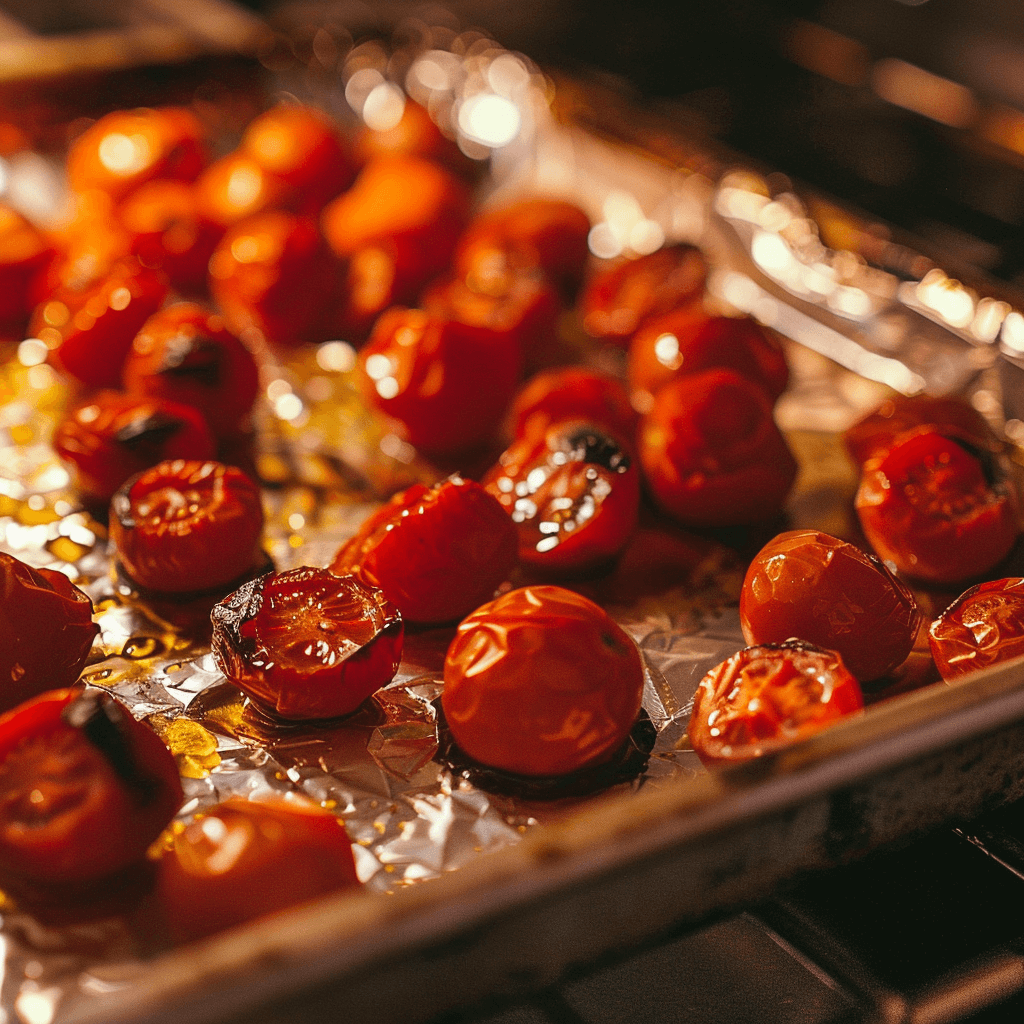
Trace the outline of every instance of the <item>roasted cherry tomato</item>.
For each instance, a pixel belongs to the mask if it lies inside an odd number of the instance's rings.
[[[625,546],[637,524],[640,493],[639,473],[635,462],[621,442],[600,427],[582,420],[558,421],[542,433],[532,433],[513,442],[482,482],[508,512],[519,531],[519,558],[524,564],[556,573],[577,573],[604,567]]]
[[[642,419],[638,437],[639,456],[646,480],[658,504],[681,522],[690,526],[741,525],[767,520],[779,512],[795,479],[797,466],[788,445],[773,420],[771,400],[762,387],[729,370],[715,369],[676,378],[658,390],[650,412]]]
[[[929,643],[934,661],[943,679],[949,682],[971,672],[1024,655],[1024,578],[1013,577],[982,583],[968,589],[936,619],[932,622],[929,631]]]
[[[124,571],[137,585],[157,593],[186,594],[226,587],[266,562],[260,546],[263,518],[259,488],[242,470],[216,462],[175,460],[161,463],[127,481],[111,501],[110,538]]]
[[[463,752],[485,765],[528,776],[560,775],[610,759],[625,741],[639,714],[644,683],[643,662],[634,641],[599,606],[571,591],[550,585],[516,589],[479,608],[461,623],[446,655],[442,704],[449,730]]]
[[[205,811],[174,836],[170,849],[163,854],[158,866],[157,895],[163,924],[174,942],[192,941],[340,890],[359,887],[351,844],[343,824],[334,815],[304,800],[247,800],[235,796]]]
[[[844,433],[843,439],[850,454],[860,466],[871,458],[883,455],[898,435],[908,430],[924,426],[932,426],[940,432],[960,437],[983,451],[994,451],[998,446],[997,438],[985,418],[967,402],[959,399],[920,395],[909,397],[897,395],[882,403],[880,407],[857,422]]]
[[[105,512],[112,496],[128,478],[164,460],[183,459],[206,460],[215,455],[215,441],[203,417],[197,409],[155,397],[135,396],[116,391],[99,391],[68,411],[55,430],[53,445],[60,457],[72,466],[76,490],[87,504],[101,506]]]
[[[515,339],[501,332],[434,317],[424,311],[396,307],[381,316],[359,358],[364,394],[380,411],[401,423],[408,441],[427,454],[444,456],[481,448],[496,434],[517,384],[523,354]]]
[[[175,289],[191,294],[200,294],[205,290],[209,260],[223,232],[222,228],[200,213],[195,187],[191,183],[160,179],[148,183],[131,193],[117,209],[120,222],[131,237],[130,248],[133,255],[145,266],[162,271]]]
[[[517,393],[511,405],[509,418],[513,435],[517,438],[547,430],[549,426],[561,420],[584,420],[607,428],[614,436],[630,441],[635,435],[637,417],[623,385],[615,378],[605,373],[580,366],[568,366],[539,371]]]
[[[27,323],[32,307],[31,297],[40,280],[56,257],[56,252],[40,231],[18,212],[0,202],[0,335],[7,334],[12,336],[20,333]]]
[[[5,711],[45,690],[72,685],[78,679],[99,629],[92,619],[92,601],[61,572],[44,568],[35,569],[9,554],[0,553],[0,711]]]
[[[353,572],[382,589],[409,622],[440,623],[456,621],[493,596],[516,564],[518,540],[513,525],[499,503],[478,484],[455,476],[431,487],[417,484],[399,494],[366,520],[356,535],[339,550],[329,568],[336,573]]]
[[[33,911],[50,916],[109,912],[110,902],[125,889],[137,894],[142,879],[147,879],[146,850],[175,815],[183,797],[175,760],[156,734],[103,691],[75,689],[48,691],[0,716],[0,884]]]
[[[595,274],[586,284],[580,300],[584,328],[591,336],[624,345],[644,320],[687,304],[699,296],[705,285],[707,269],[703,256],[697,248],[689,245],[677,245],[663,248],[651,254],[620,262]]]
[[[225,155],[209,165],[195,183],[197,209],[201,217],[223,230],[248,218],[274,208],[286,205],[293,191],[281,180],[267,171],[250,155],[236,150]]]
[[[116,111],[99,119],[74,140],[69,149],[67,160],[67,173],[70,185],[77,193],[96,188],[119,199],[145,182],[157,177],[194,180],[206,162],[202,126],[196,117],[185,108],[166,107],[162,108]]]
[[[254,357],[236,336],[226,329],[222,317],[197,303],[181,302],[165,308],[148,319],[137,334],[123,366],[123,383],[128,393],[158,397],[193,407],[204,412],[209,425],[217,436],[228,437],[250,427],[249,417],[259,388],[258,370]]]
[[[877,679],[902,664],[911,651],[923,619],[912,593],[883,563],[849,543],[812,529],[781,533],[758,553],[747,571],[740,597],[740,619],[747,644],[771,644],[796,639],[836,651],[856,678],[863,683]]]
[[[135,335],[147,319],[160,307],[168,293],[167,279],[160,273],[143,267],[133,260],[119,261],[102,279],[82,289],[69,287],[60,289],[38,306],[33,314],[29,327],[31,333],[45,342],[50,349],[50,360],[59,371],[92,388],[116,388],[120,383],[122,365]]]
[[[973,453],[966,444],[926,426],[898,435],[886,453],[868,460],[863,469],[855,503],[863,532],[877,554],[904,574],[933,583],[952,583],[982,575],[1003,559],[1013,546],[1019,531],[1014,497],[1008,481],[998,482],[981,457]]]
[[[439,163],[464,176],[474,171],[475,163],[462,152],[454,141],[443,134],[422,105],[406,97],[401,115],[392,128],[373,128],[364,125],[358,132],[355,142],[356,155],[363,164],[379,158],[402,157],[420,157]]]
[[[353,713],[371,694],[392,680],[400,663],[404,629],[401,615],[382,590],[350,574],[337,575],[325,569],[302,567],[280,573],[263,575],[243,585],[212,609],[213,651],[222,672],[250,698],[277,717],[292,720],[332,718]]]
[[[642,411],[650,410],[657,389],[675,376],[716,367],[728,368],[762,385],[774,400],[785,390],[789,377],[788,367],[780,343],[751,318],[716,316],[709,315],[700,302],[693,303],[646,321],[630,341],[627,377],[632,405]]]
[[[839,719],[864,707],[860,686],[835,652],[796,642],[747,647],[709,671],[698,684],[689,726],[689,741],[701,760],[708,765],[733,763],[761,756],[818,732]]]

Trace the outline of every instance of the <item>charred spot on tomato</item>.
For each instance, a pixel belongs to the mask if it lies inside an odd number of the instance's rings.
[[[631,465],[631,458],[618,441],[604,431],[591,425],[584,425],[567,431],[565,439],[568,454],[571,459],[599,466],[616,473],[627,473]]]
[[[167,342],[163,355],[162,362],[156,372],[169,377],[179,377],[190,378],[208,388],[215,388],[220,386],[223,374],[222,348],[211,338],[201,335],[193,336],[186,334],[180,334]]]
[[[134,454],[141,457],[154,456],[156,462],[162,458],[157,453],[161,452],[168,442],[182,431],[184,425],[181,420],[162,412],[155,413],[129,422],[117,429],[113,435],[115,442],[125,447]]]

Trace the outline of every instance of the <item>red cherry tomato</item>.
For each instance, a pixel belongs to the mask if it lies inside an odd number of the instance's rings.
[[[630,441],[635,435],[637,417],[623,385],[615,378],[607,374],[580,366],[569,366],[543,370],[534,375],[518,392],[511,405],[509,418],[513,435],[517,438],[547,430],[549,426],[561,420],[585,420],[607,428],[614,436]]]
[[[244,585],[212,609],[213,651],[222,672],[260,706],[282,719],[297,720],[333,718],[354,712],[371,694],[392,680],[400,663],[404,629],[401,615],[380,589],[350,574],[338,575],[324,569],[302,567],[285,572],[264,575]]]
[[[687,304],[699,296],[705,285],[707,269],[703,256],[699,250],[689,244],[664,247],[651,254],[620,262],[595,274],[586,284],[580,302],[584,328],[591,336],[624,345],[644,320]]]
[[[283,181],[270,173],[249,154],[234,150],[210,164],[195,183],[196,205],[201,217],[223,230],[248,218],[274,208],[287,205],[293,194],[291,188]]]
[[[158,177],[194,181],[206,160],[202,126],[196,117],[185,108],[163,108],[116,111],[101,118],[74,140],[69,149],[67,160],[67,174],[72,189],[78,193],[97,188],[118,199],[145,182]]]
[[[931,625],[929,631],[929,644],[934,661],[943,679],[950,682],[970,672],[1024,655],[1024,578],[1013,577],[982,583],[970,588],[957,598]]]
[[[0,202],[0,334],[18,335],[26,325],[32,309],[31,295],[55,258],[56,252],[40,231],[18,212]]]
[[[355,152],[361,163],[368,163],[379,158],[402,157],[418,157],[437,162],[462,175],[471,174],[475,167],[474,161],[463,154],[456,143],[444,135],[423,106],[406,97],[400,118],[392,128],[378,129],[362,126],[355,139]]]
[[[0,711],[5,711],[46,690],[70,686],[77,680],[99,631],[92,619],[92,601],[61,572],[44,568],[35,569],[9,554],[0,553]]]
[[[158,868],[157,894],[164,924],[173,941],[184,942],[195,940],[340,890],[359,886],[349,837],[342,823],[328,812],[305,801],[259,801],[233,797],[203,813],[174,836],[172,848],[162,856]]]
[[[183,459],[207,460],[215,455],[215,441],[202,415],[194,408],[154,397],[134,396],[115,391],[99,391],[70,410],[54,431],[53,445],[59,456],[72,467],[76,488],[83,501],[100,506],[105,512],[112,496],[128,478],[164,460]]]
[[[763,386],[773,399],[778,398],[788,384],[789,372],[780,343],[752,319],[709,315],[700,302],[694,302],[666,314],[646,320],[630,342],[627,377],[632,403],[637,408],[647,412],[653,403],[653,396],[662,385],[677,375],[718,367],[728,368]]]
[[[0,884],[32,910],[49,915],[108,911],[109,901],[124,889],[136,890],[147,875],[145,857],[147,849],[173,817],[183,796],[174,758],[150,727],[136,720],[108,694],[94,690],[64,689],[44,693],[0,716]]]
[[[30,332],[50,346],[50,360],[59,371],[89,387],[98,388],[115,388],[119,385],[123,363],[135,335],[144,323],[162,304],[168,292],[167,279],[158,272],[142,267],[134,259],[117,262],[105,277],[83,289],[61,288],[37,307],[29,325]]]
[[[482,764],[527,776],[559,775],[610,759],[627,738],[639,713],[644,682],[643,662],[634,641],[597,605],[576,593],[552,585],[517,589],[479,608],[461,623],[446,655],[442,704],[448,727],[461,750]]]
[[[861,528],[876,553],[904,574],[934,583],[951,583],[985,574],[1010,551],[1019,532],[1014,497],[1008,483],[997,483],[988,477],[983,462],[955,439],[925,426],[899,435],[885,454],[869,460],[864,466],[855,502]]]
[[[408,441],[427,454],[445,456],[481,448],[496,434],[516,386],[523,357],[516,340],[501,332],[434,317],[424,311],[395,307],[379,319],[367,344],[360,352],[359,364],[364,392],[372,405],[402,424]]]
[[[542,434],[530,434],[513,442],[481,482],[500,502],[518,528],[520,561],[546,571],[578,573],[603,567],[624,548],[637,524],[640,494],[639,473],[634,460],[621,443],[598,426],[580,420],[556,422]]]
[[[417,484],[399,494],[367,519],[356,535],[339,550],[329,568],[336,573],[353,572],[382,589],[409,622],[440,623],[456,621],[493,596],[515,565],[518,545],[516,531],[501,505],[479,485],[456,476],[430,487]]]
[[[219,463],[178,460],[158,464],[128,481],[111,501],[110,538],[123,569],[137,585],[157,593],[187,594],[225,588],[266,561],[260,546],[263,518],[259,487],[239,469]]]
[[[123,366],[123,382],[127,393],[158,397],[204,411],[209,426],[217,436],[228,437],[246,429],[259,386],[259,373],[254,357],[235,335],[225,328],[222,317],[195,303],[182,302],[169,306],[151,316],[136,335]]]
[[[793,483],[797,468],[793,455],[773,419],[771,402],[763,388],[729,370],[714,369],[674,379],[659,389],[650,412],[642,419],[639,434],[639,458],[648,484],[659,506],[684,524],[693,526],[740,525],[767,520],[780,511]]]
[[[794,638],[838,652],[854,677],[863,683],[877,679],[904,663],[912,648],[923,618],[909,589],[881,562],[849,543],[812,529],[781,533],[764,547],[749,566],[740,596],[740,619],[747,644],[777,644]]]
[[[689,728],[690,743],[702,761],[709,765],[735,763],[764,755],[817,732],[839,719],[864,707],[860,686],[835,652],[799,643],[747,647],[706,674],[697,687]]]

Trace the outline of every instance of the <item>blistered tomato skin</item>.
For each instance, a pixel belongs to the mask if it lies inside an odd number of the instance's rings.
[[[838,652],[851,673],[862,683],[875,680],[902,664],[911,651],[923,618],[911,592],[885,565],[848,542],[814,530],[799,530],[779,534],[756,555],[747,572],[740,596],[740,616],[744,637],[749,645],[782,643],[794,638]]]
[[[454,476],[431,487],[418,484],[399,494],[367,519],[356,535],[339,550],[329,568],[337,574],[352,572],[382,589],[408,622],[436,623],[455,622],[492,597],[511,572],[517,560],[518,541],[516,531],[502,507],[480,484]]]
[[[91,904],[102,912],[105,901],[121,887],[138,884],[137,874],[145,875],[145,851],[171,819],[182,801],[180,780],[173,756],[149,726],[137,721],[108,694],[94,690],[65,689],[47,692],[0,716],[0,877],[4,888],[31,908],[61,913]]]
[[[449,731],[462,751],[484,765],[527,776],[561,775],[608,760],[626,740],[639,714],[644,683],[643,662],[634,641],[597,605],[572,591],[552,586],[535,586],[513,590],[480,608],[461,622],[446,655],[442,704]]]
[[[689,742],[702,761],[709,766],[741,762],[764,755],[809,736],[863,707],[863,698],[860,686],[835,652],[796,642],[779,645],[759,645],[745,648],[710,671],[698,685],[689,727]]]
[[[986,471],[985,462],[956,439],[926,426],[898,435],[886,453],[869,460],[863,468],[855,505],[863,532],[877,554],[903,574],[932,583],[947,584],[978,577],[996,565],[1011,551],[1019,532],[1015,499],[1008,482],[995,482]]]
[[[99,630],[92,618],[92,601],[61,572],[44,568],[35,569],[9,554],[0,553],[0,711],[5,711],[46,690],[72,685],[78,678]]]
[[[172,940],[183,944],[337,891],[359,886],[350,840],[342,823],[330,813],[306,801],[258,801],[232,797],[203,813],[174,836],[172,848],[162,856],[158,868],[157,895],[163,921]]]
[[[794,457],[773,419],[771,400],[761,387],[729,370],[715,369],[675,378],[657,392],[650,412],[642,419],[638,435],[638,452],[645,479],[658,505],[684,525],[708,527],[742,525],[768,520],[780,511],[796,477],[797,466]]]
[[[224,588],[266,562],[261,547],[263,515],[259,488],[242,470],[216,462],[176,460],[159,464],[127,481],[111,500],[110,538],[121,566],[133,582],[150,591],[166,594],[188,594]]]
[[[242,586],[213,609],[213,651],[223,674],[270,714],[289,720],[329,719],[352,713],[374,692],[392,680],[401,660],[404,627],[400,613],[381,590],[350,574],[337,575],[325,569],[302,567],[285,572],[265,575]]]
[[[584,420],[558,421],[542,433],[532,433],[513,442],[481,482],[501,504],[518,528],[520,561],[537,569],[559,573],[579,573],[603,567],[623,549],[637,525],[640,499],[639,471],[626,446],[600,427]]]
[[[949,682],[971,672],[1024,655],[1024,579],[1016,576],[978,584],[964,592],[930,625],[929,644],[934,661],[943,679]]]

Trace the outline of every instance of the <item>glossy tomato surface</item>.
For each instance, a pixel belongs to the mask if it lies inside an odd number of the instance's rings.
[[[512,522],[497,500],[479,484],[456,476],[430,487],[418,484],[400,493],[367,519],[356,535],[339,550],[329,568],[336,573],[353,572],[382,589],[407,621],[422,623],[455,622],[489,599],[506,579],[517,561],[518,539]]]
[[[120,886],[131,883],[125,872],[142,871],[147,849],[173,817],[183,796],[174,758],[150,727],[134,719],[111,695],[95,690],[63,689],[44,693],[0,716],[0,877],[5,888],[33,909],[65,910],[62,903],[102,905]]]
[[[650,412],[642,419],[638,437],[639,457],[647,483],[659,506],[685,525],[710,527],[748,524],[769,519],[780,511],[796,477],[796,461],[773,419],[771,401],[761,387],[729,370],[713,369],[673,379],[657,392]]]
[[[363,124],[357,132],[354,145],[356,158],[362,163],[368,163],[380,157],[416,157],[428,159],[443,165],[464,177],[472,177],[479,169],[479,164],[463,154],[456,142],[443,134],[425,107],[406,96],[399,116],[389,124],[373,125]]]
[[[531,433],[514,441],[483,479],[484,486],[499,501],[517,527],[521,562],[547,571],[576,573],[602,567],[625,546],[637,525],[640,496],[639,470],[627,447],[601,427],[582,420],[557,421],[542,433]]]
[[[985,461],[956,439],[926,426],[898,435],[885,454],[869,460],[863,468],[855,505],[863,531],[876,553],[902,573],[931,583],[952,583],[980,576],[1000,562],[1014,545],[1019,531],[1015,498],[1008,482],[997,480]]]
[[[929,643],[934,661],[943,679],[949,682],[970,672],[1024,655],[1024,578],[1012,577],[982,583],[968,589],[930,624]]]
[[[690,743],[705,765],[736,763],[760,756],[813,734],[864,706],[860,686],[835,652],[797,643],[778,645],[759,645],[745,648],[707,673],[697,687],[689,728]]]
[[[164,922],[174,942],[188,942],[358,884],[350,840],[342,823],[330,813],[307,801],[255,800],[233,797],[209,809],[175,834],[171,848],[162,856],[158,868],[157,894]]]
[[[901,665],[910,653],[923,618],[911,591],[883,563],[851,544],[815,530],[798,530],[779,534],[757,554],[746,573],[740,597],[740,616],[744,637],[749,645],[778,644],[794,638],[839,652],[847,668],[862,682],[873,681]]]
[[[110,538],[121,566],[135,584],[157,593],[190,594],[228,586],[266,562],[261,547],[263,515],[259,488],[242,470],[213,461],[174,460],[160,463],[126,482],[111,501]]]
[[[223,673],[259,705],[279,717],[292,720],[332,718],[353,712],[375,691],[392,680],[400,663],[404,628],[401,615],[380,589],[350,574],[338,575],[323,569],[303,567],[280,573],[264,575],[242,586],[213,609],[213,651]]]
[[[196,204],[199,215],[222,231],[248,218],[275,208],[287,206],[293,194],[292,190],[285,182],[268,172],[249,154],[235,150],[217,159],[206,168],[195,183]]]
[[[44,568],[35,569],[10,554],[0,553],[0,711],[5,711],[43,691],[72,685],[78,678],[99,630],[92,618],[92,601],[61,572]]]
[[[527,776],[561,775],[611,758],[626,739],[639,713],[644,682],[643,662],[634,641],[598,605],[571,591],[551,585],[514,589],[477,610],[461,622],[445,659],[442,704],[448,727],[461,750],[482,764]]]

